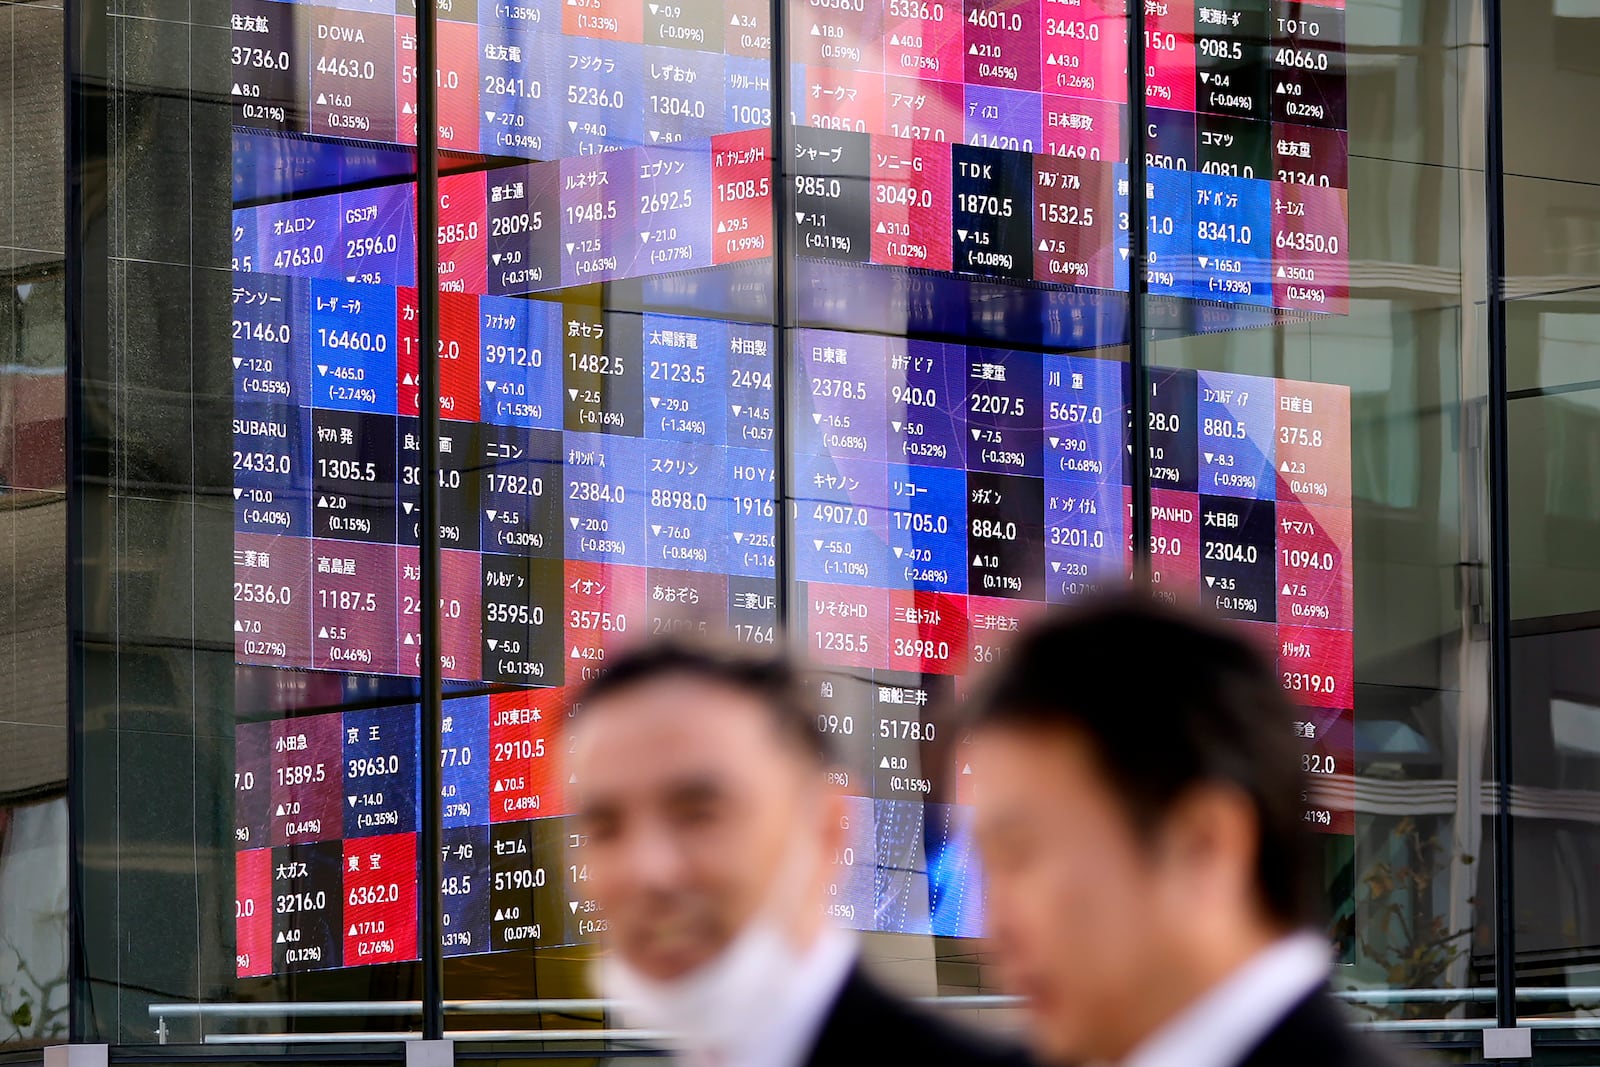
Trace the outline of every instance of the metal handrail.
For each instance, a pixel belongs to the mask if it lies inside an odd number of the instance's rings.
[[[150,1018],[169,1017],[175,1018],[330,1017],[367,1015],[390,1016],[420,1014],[421,1002],[415,1000],[213,1003],[169,1003],[148,1005]],[[444,1006],[448,1014],[529,1014],[545,1012],[603,1012],[617,1007],[617,1001],[604,998],[544,998],[536,999],[446,1000]],[[1475,987],[1458,989],[1421,988],[1411,989],[1348,989],[1331,991],[1335,998],[1351,1002],[1373,1004],[1436,1002],[1493,1001],[1495,993],[1491,987]],[[919,997],[924,1004],[957,1009],[1009,1008],[1020,1005],[1019,998],[1002,995],[977,994]],[[1552,1002],[1585,999],[1600,1001],[1600,986],[1548,987],[1518,987],[1517,999],[1533,1002]]]
[[[421,1013],[421,1000],[384,1000],[376,1001],[256,1002],[236,1003],[175,1003],[150,1005],[148,1011],[152,1018],[163,1016],[178,1018],[189,1017],[333,1017],[362,1015],[397,1016]],[[522,1014],[544,1012],[604,1011],[615,1007],[615,1001],[598,998],[549,998],[526,1000],[446,1000],[446,1013],[471,1014]]]
[[[157,1021],[158,1042],[167,1043],[167,1019],[335,1018],[357,1016],[401,1017],[421,1014],[420,1000],[230,1003],[172,1003],[148,1005],[148,1014]],[[536,1041],[567,1044],[587,1042],[649,1043],[661,1041],[663,1034],[622,1028],[601,1027],[536,1030],[449,1030],[445,1036],[461,1042]],[[619,1002],[604,998],[543,998],[492,1000],[448,1000],[444,1005],[446,1015],[559,1013],[573,1015],[592,1014],[598,1021]],[[1332,996],[1353,1006],[1366,1007],[1411,1003],[1452,1005],[1490,1003],[1495,1000],[1495,989],[1475,987],[1460,989],[1406,989],[1332,990]],[[220,1045],[342,1043],[420,1039],[418,1032],[253,1033],[204,1034],[202,1043]],[[1457,1019],[1359,1020],[1356,1025],[1364,1029],[1387,1032],[1474,1031],[1495,1026],[1493,1018]],[[916,998],[925,1005],[958,1010],[1008,1009],[1020,1006],[1020,998],[1002,995],[976,994]],[[1530,1003],[1556,1003],[1589,1000],[1600,1002],[1600,986],[1573,987],[1525,987],[1515,990],[1517,1000]],[[1599,1016],[1521,1018],[1518,1025],[1541,1029],[1600,1028]]]
[[[461,1042],[533,1041],[563,1044],[573,1044],[597,1042],[647,1045],[663,1041],[667,1035],[650,1031],[611,1028],[592,1029],[478,1031],[446,1031],[446,1038]],[[201,1043],[212,1045],[297,1044],[329,1043],[342,1044],[382,1041],[420,1041],[422,1036],[419,1032],[334,1032],[330,1033],[222,1034],[205,1035]]]
[[[659,1043],[668,1035],[649,1031],[606,1028],[565,1030],[446,1031],[449,1039],[466,1043],[514,1042],[545,1042],[559,1044],[603,1043],[648,1046]],[[206,1035],[203,1044],[236,1046],[270,1044],[298,1045],[319,1044],[345,1044],[390,1041],[413,1041],[422,1039],[420,1033],[334,1032],[330,1033],[221,1034]],[[1485,1030],[1498,1024],[1493,1018],[1467,1019],[1376,1020],[1355,1023],[1358,1029],[1384,1033],[1473,1032]],[[1519,1026],[1542,1030],[1575,1029],[1600,1029],[1600,1017],[1520,1019]]]

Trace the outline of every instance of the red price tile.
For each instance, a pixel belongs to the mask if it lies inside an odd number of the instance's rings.
[[[1046,155],[1109,162],[1114,162],[1123,158],[1125,105],[1115,102],[1051,95],[1043,97],[1043,138]]]
[[[1101,288],[1114,288],[1116,267],[1115,192],[1114,164],[1039,155],[1034,157],[1034,275],[1036,279]]]
[[[884,41],[884,71],[888,74],[940,81],[961,85],[964,73],[962,7],[947,0],[887,0],[887,9],[882,34]]]
[[[439,606],[442,673],[446,679],[477,680],[482,678],[482,572],[479,554],[475,552],[446,550],[441,553],[441,602]],[[401,628],[399,643],[401,673],[417,676],[421,668],[421,617],[419,548],[402,546],[397,548]]]
[[[961,83],[939,81],[928,78],[887,75],[885,79],[884,114],[884,130],[890,137],[949,143],[963,142],[965,130],[965,92]]]
[[[490,718],[489,733],[490,747],[489,794],[491,822],[505,822],[568,814],[568,806],[561,747],[568,692],[564,687],[495,694],[489,696]]]
[[[652,635],[676,632],[719,633],[728,626],[729,578],[724,574],[652,568],[648,572],[648,632]]]
[[[273,845],[286,845],[338,839],[343,832],[342,715],[335,713],[272,722],[272,771],[270,840]]]
[[[441,418],[476,422],[480,416],[480,377],[478,296],[470,294],[440,293],[439,381]],[[419,415],[419,326],[416,288],[403,287],[397,290],[398,345],[397,364],[398,381],[397,402],[399,415]]]
[[[1122,0],[1042,0],[1043,34],[1041,38],[1042,89],[1045,93],[1090,99],[1103,102],[1127,102],[1127,18]]]
[[[724,47],[727,55],[761,59],[769,58],[771,47],[770,24],[770,7],[767,0],[726,0],[723,11],[728,20],[724,36]]]
[[[1344,315],[1349,307],[1348,224],[1347,192],[1341,189],[1273,182],[1273,286],[1275,307]]]
[[[1277,539],[1277,619],[1283,622],[1350,630],[1353,623],[1353,581],[1350,557],[1352,541],[1352,513],[1349,509],[1315,506],[1293,501],[1281,501],[1276,505]]]
[[[281,666],[304,666],[311,659],[311,561],[310,542],[304,538],[236,533],[234,540],[235,657],[241,663]]]
[[[270,974],[272,967],[273,901],[271,886],[272,852],[268,847],[241,852],[236,855],[236,976],[241,978]]]
[[[1156,489],[1151,492],[1151,539],[1150,552],[1151,582],[1158,597],[1175,604],[1190,605],[1197,603],[1199,597],[1201,548],[1197,494],[1171,490]]]
[[[345,898],[343,962],[345,966],[406,961],[417,958],[417,839],[415,834],[396,834],[345,841],[343,885]]]
[[[643,42],[643,4],[636,0],[562,0],[562,33],[596,39],[637,42]]]
[[[713,263],[718,265],[770,255],[772,247],[771,132],[762,128],[716,135],[711,141],[713,201],[712,206],[713,245],[712,252]]]
[[[634,642],[645,639],[648,631],[648,571],[642,567],[567,560],[564,569],[566,677],[569,684],[585,681],[597,675],[607,660]]]
[[[1303,706],[1325,708],[1353,708],[1353,640],[1351,631],[1279,624],[1278,631],[1278,666],[1280,682],[1291,699]]]
[[[806,125],[818,128],[863,133],[878,133],[884,129],[885,79],[880,72],[813,66],[806,68],[804,89]]]
[[[884,0],[790,0],[791,53],[793,62],[880,73],[884,71]]]
[[[1353,713],[1350,709],[1297,708],[1292,729],[1301,747],[1302,772],[1309,781],[1305,820],[1306,827],[1313,832],[1328,834],[1348,834],[1353,832],[1353,791],[1354,769]]]
[[[398,566],[395,546],[318,539],[312,542],[312,665],[320,669],[395,674],[399,669],[397,626],[397,590]]]
[[[948,675],[964,672],[968,661],[968,607],[964,596],[926,591],[896,590],[890,592],[889,665],[892,669],[928,674]]]
[[[1276,122],[1272,127],[1273,177],[1278,181],[1291,184],[1348,189],[1348,134],[1344,131]]]
[[[966,53],[963,80],[968,84],[1039,92],[1041,88],[1040,64],[1041,0],[966,0],[964,7]]]
[[[437,59],[438,136],[440,148],[475,152],[479,146],[480,114],[478,108],[478,39],[477,24],[441,20],[438,26]],[[393,20],[396,52],[396,66],[400,76],[397,95],[399,106],[399,142],[405,144],[417,144],[416,85],[418,78],[414,17],[397,15]]]
[[[980,672],[991,669],[1004,661],[1008,649],[1024,626],[1046,612],[1047,606],[1040,602],[978,596],[970,596],[966,599],[971,669]],[[957,676],[958,693],[963,687],[963,679]]]
[[[1195,110],[1197,72],[1195,58],[1195,16],[1193,0],[1146,0],[1145,56],[1147,64],[1146,99],[1150,106],[1191,112]]]
[[[947,271],[951,268],[951,205],[952,159],[948,144],[879,136],[871,139],[871,198],[872,262]]]
[[[487,197],[487,175],[483,172],[441,176],[439,187],[439,219],[438,224],[439,284],[442,292],[476,294],[487,290],[487,250],[488,246]],[[446,314],[441,307],[441,318]]]
[[[310,85],[311,102],[310,133],[338,137],[352,137],[383,142],[395,142],[398,132],[394,87],[396,54],[391,15],[316,6],[308,9],[311,36]]]
[[[1350,443],[1349,437],[1350,411],[1349,389],[1341,386],[1277,380],[1275,463],[1277,474],[1276,499],[1281,502],[1298,500],[1303,503],[1349,508],[1351,496]]]

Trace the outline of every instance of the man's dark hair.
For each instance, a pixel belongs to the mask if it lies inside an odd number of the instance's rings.
[[[750,697],[767,710],[781,739],[822,764],[828,763],[832,753],[818,726],[817,713],[795,664],[780,650],[688,636],[669,636],[636,645],[625,652],[576,695],[575,707],[589,706],[625,689],[671,677],[685,677],[721,685]]]
[[[1019,639],[1006,662],[980,685],[969,710],[973,727],[1059,728],[1083,739],[1133,826],[1144,835],[1155,831],[1187,791],[1204,784],[1225,783],[1248,795],[1257,816],[1259,839],[1257,886],[1261,903],[1271,917],[1291,927],[1314,922],[1321,911],[1311,885],[1308,836],[1303,826],[1305,781],[1292,735],[1293,712],[1270,663],[1234,629],[1158,604],[1147,595],[1122,594],[1049,616]]]

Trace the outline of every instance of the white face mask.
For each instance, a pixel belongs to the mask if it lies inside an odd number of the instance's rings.
[[[760,908],[721,953],[693,971],[674,980],[655,980],[638,972],[612,951],[598,959],[599,983],[603,995],[620,1003],[619,1015],[627,1026],[667,1034],[671,1044],[686,1049],[726,1049],[784,1011],[784,999],[805,955],[792,941],[785,926],[799,908],[818,906],[818,902],[796,898],[798,893],[811,893],[811,861],[817,849],[808,842],[797,842],[788,852]]]

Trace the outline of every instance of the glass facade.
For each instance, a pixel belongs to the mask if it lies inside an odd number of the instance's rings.
[[[0,0],[0,145],[0,532],[0,1050],[85,1040],[127,1057],[391,1056],[436,1019],[473,1054],[588,1059],[637,1055],[586,979],[605,917],[586,891],[561,760],[570,693],[630,640],[685,628],[804,649],[852,814],[828,909],[905,990],[1005,1026],[983,950],[983,876],[969,840],[955,702],[1029,616],[1145,571],[1160,595],[1231,618],[1273,656],[1297,708],[1337,963],[1333,985],[1362,1023],[1466,1062],[1487,1026],[1533,1026],[1538,1060],[1573,1063],[1600,1028],[1593,876],[1600,743],[1596,459],[1600,214],[1585,113],[1600,5],[1570,0],[1050,0],[443,0],[420,12],[413,0]]]
[[[0,139],[6,146],[0,177],[0,490],[0,1048],[63,1041],[69,1034],[67,766],[68,754],[67,521],[64,226],[62,205],[63,9],[59,3],[0,3]]]

